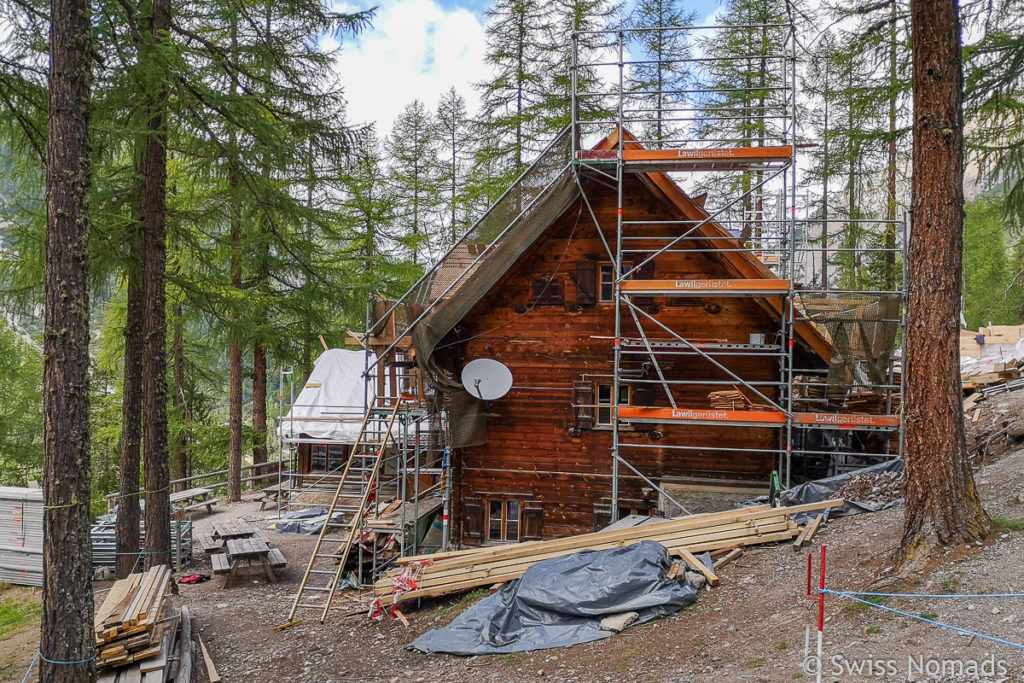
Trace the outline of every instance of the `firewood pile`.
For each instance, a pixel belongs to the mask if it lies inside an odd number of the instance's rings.
[[[803,528],[793,518],[794,514],[842,506],[844,501],[836,499],[792,507],[776,508],[765,505],[714,513],[695,515],[621,529],[608,530],[564,538],[401,558],[397,562],[398,566],[374,584],[375,603],[372,612],[400,601],[449,594],[481,586],[491,586],[516,579],[537,561],[565,556],[582,550],[601,550],[626,546],[645,540],[660,542],[673,554],[685,560],[696,553],[734,549],[754,545],[791,540],[800,535]]]
[[[170,594],[172,575],[170,567],[162,564],[143,573],[137,573],[115,582],[95,615],[94,625],[99,681],[106,683],[133,680],[142,683],[153,683],[171,680],[168,662],[180,618]]]

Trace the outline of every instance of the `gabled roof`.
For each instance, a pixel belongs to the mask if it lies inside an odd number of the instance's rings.
[[[438,341],[453,328],[514,265],[520,256],[539,239],[573,202],[580,198],[579,188],[568,165],[532,208],[530,217],[521,219],[506,236],[502,244],[495,247],[466,272],[467,265],[474,260],[465,249],[455,251],[440,265],[437,271],[444,283],[457,283],[452,289],[439,289],[436,284],[431,287],[431,300],[447,291],[434,305],[432,311],[412,331],[419,363],[433,366],[431,355]],[[681,219],[700,221],[710,218],[702,203],[688,196],[665,172],[645,171],[636,174],[651,193],[668,207],[677,211]],[[749,252],[726,250],[714,253],[736,279],[779,279],[767,266]],[[794,323],[797,339],[827,362],[831,356],[831,346],[810,321],[798,320]],[[717,222],[709,220],[698,228],[697,235],[709,238],[708,245],[721,245],[728,239],[732,248],[740,247],[739,241]],[[753,301],[772,316],[783,316],[786,309],[781,297],[755,297]],[[593,151],[609,151],[617,148],[619,136],[616,130],[596,145]],[[628,131],[622,130],[623,143],[630,149],[644,149]],[[441,373],[429,372],[435,377]]]

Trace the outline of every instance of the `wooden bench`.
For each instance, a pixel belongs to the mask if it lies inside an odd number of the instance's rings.
[[[197,534],[196,539],[206,554],[210,555],[223,552],[224,548],[221,544],[210,536],[203,534]]]
[[[267,556],[269,564],[275,569],[283,568],[287,565],[287,561],[280,549],[276,548],[272,548]]]
[[[229,574],[231,570],[229,559],[226,554],[213,554],[211,558],[214,574]]]
[[[220,502],[221,498],[213,498],[211,499],[198,501],[182,508],[185,511],[199,510],[205,507],[208,514],[212,514],[212,506]]]

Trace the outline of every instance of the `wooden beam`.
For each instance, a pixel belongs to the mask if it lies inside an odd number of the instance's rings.
[[[712,569],[710,569],[685,548],[678,548],[676,552],[690,568],[703,574],[709,585],[713,586],[717,586],[720,582],[719,578]]]

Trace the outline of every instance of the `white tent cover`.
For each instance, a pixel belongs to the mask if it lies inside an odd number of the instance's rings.
[[[318,441],[348,443],[354,442],[358,437],[364,413],[364,385],[367,392],[365,399],[372,401],[375,397],[375,388],[372,381],[368,382],[362,378],[366,360],[366,352],[361,350],[328,349],[316,360],[312,372],[281,425],[281,439],[286,443],[312,439]],[[375,356],[371,353],[370,363],[375,360]]]

